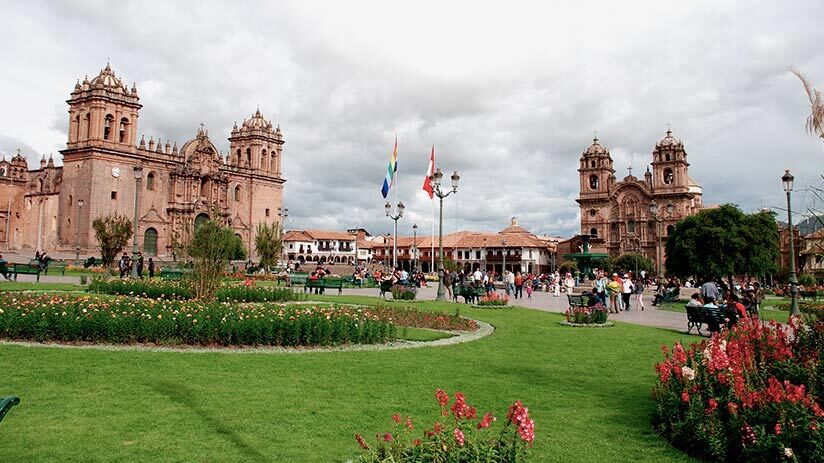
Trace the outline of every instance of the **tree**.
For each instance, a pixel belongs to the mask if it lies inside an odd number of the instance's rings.
[[[653,272],[654,268],[654,264],[652,260],[638,253],[626,253],[615,259],[612,263],[612,268],[624,271],[631,271],[638,274],[642,271],[649,273]]]
[[[126,246],[133,233],[133,225],[131,221],[124,216],[117,214],[113,214],[102,218],[96,218],[92,224],[96,238],[100,246],[102,259],[105,266],[111,266],[118,253]]]
[[[191,277],[196,297],[200,299],[212,299],[222,280],[224,270],[229,260],[246,259],[246,252],[243,243],[239,236],[235,235],[232,229],[218,224],[210,219],[200,225],[193,231],[191,241],[187,248],[188,255],[195,261]]]
[[[564,275],[567,273],[575,274],[578,270],[577,262],[572,261],[565,261],[558,267],[559,274]]]
[[[260,266],[266,268],[267,270],[276,265],[282,252],[282,233],[278,222],[271,225],[263,223],[259,223],[257,227],[257,231],[255,239],[255,248],[260,260]]]
[[[727,204],[715,209],[706,209],[679,222],[667,240],[666,249],[666,266],[669,273],[680,277],[697,276],[703,278],[731,277],[737,274],[764,275],[775,271],[775,263],[778,256],[778,231],[773,212],[762,212],[746,215],[735,205]]]

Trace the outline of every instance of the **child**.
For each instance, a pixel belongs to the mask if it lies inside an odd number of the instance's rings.
[[[532,297],[533,289],[533,282],[530,280],[528,280],[525,284],[526,286],[527,298],[529,301]]]

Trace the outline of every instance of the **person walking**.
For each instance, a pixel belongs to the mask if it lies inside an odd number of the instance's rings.
[[[154,277],[155,271],[155,265],[153,260],[154,259],[150,257],[148,263],[148,274],[150,279]]]
[[[529,278],[527,278],[525,285],[526,285],[527,299],[530,300],[532,299],[533,287],[533,281]]]
[[[554,297],[560,297],[560,283],[561,281],[559,271],[558,273],[557,269],[553,276],[552,282],[554,291]]]
[[[524,279],[520,272],[517,272],[514,279],[515,292],[514,297],[516,299],[523,297],[523,289]]]
[[[513,293],[514,293],[514,285],[515,277],[513,272],[507,270],[505,275],[506,281],[506,292],[507,296],[508,296]]]
[[[137,265],[137,272],[138,278],[143,278],[144,262],[144,258],[141,252],[138,252]]]
[[[625,274],[623,279],[622,286],[622,295],[624,308],[625,312],[630,310],[630,299],[634,289],[634,286],[632,280],[629,275]]]
[[[448,300],[454,300],[453,291],[452,284],[453,286],[453,275],[448,269],[444,269],[444,279],[443,283],[446,289],[448,296]]]
[[[641,311],[644,311],[645,307],[643,299],[645,286],[643,277],[637,279],[635,285],[635,292],[637,295],[637,303]]]

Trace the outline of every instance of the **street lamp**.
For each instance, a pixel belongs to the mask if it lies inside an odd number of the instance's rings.
[[[460,177],[456,170],[451,177],[452,185],[452,189],[444,193],[440,188],[443,175],[441,169],[437,169],[430,177],[430,182],[433,186],[433,193],[438,196],[440,201],[439,218],[439,260],[438,271],[439,281],[436,300],[441,301],[446,301],[444,283],[443,285],[444,275],[443,234],[443,199],[452,193],[456,193],[458,188],[458,184]]]
[[[790,250],[789,275],[791,298],[791,317],[800,315],[798,304],[798,283],[795,265],[795,255],[793,229],[791,201],[791,194],[793,186],[793,182],[794,178],[788,169],[782,177],[783,186],[787,196],[788,227],[789,235]]]
[[[138,278],[138,272],[137,265],[139,248],[138,246],[139,218],[138,214],[139,196],[141,188],[142,174],[142,165],[138,165],[134,167],[135,188],[134,209],[134,221],[133,244],[132,266],[131,271],[131,278]]]
[[[657,275],[659,280],[663,278],[662,267],[662,261],[663,253],[661,249],[661,234],[660,230],[662,219],[658,215],[658,206],[655,201],[652,201],[649,206],[649,210],[656,225],[655,229],[656,241],[656,253]],[[668,211],[671,211],[672,206],[668,204]]]
[[[501,243],[503,247],[503,258],[502,271],[501,273],[504,280],[504,285],[506,286],[507,284],[505,278],[506,278],[505,274],[506,270],[506,262],[507,252],[506,248],[507,242],[505,238],[501,239]]]
[[[284,263],[284,269],[288,271],[288,260],[285,255],[286,255],[286,251],[283,240],[285,232],[285,222],[288,217],[288,208],[278,207],[278,213],[280,224],[280,238],[281,254],[281,258]]]
[[[414,273],[416,267],[417,247],[416,235],[417,229],[418,228],[417,224],[413,224],[413,234],[412,257],[412,272]]]
[[[76,229],[76,259],[75,265],[79,265],[78,264],[80,253],[80,225],[81,211],[84,204],[84,199],[78,199],[77,202],[78,207]]]
[[[388,201],[385,205],[385,212],[386,216],[393,220],[394,237],[393,242],[393,249],[392,263],[393,271],[397,266],[397,221],[403,216],[403,212],[405,208],[403,202],[399,202],[396,207],[396,213],[392,214],[392,206]]]

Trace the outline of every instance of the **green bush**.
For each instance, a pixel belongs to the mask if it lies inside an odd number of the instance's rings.
[[[155,299],[159,298],[177,300],[194,299],[196,294],[188,280],[173,280],[151,279],[144,280],[120,279],[94,279],[88,288],[89,292],[108,294],[140,296]],[[223,284],[216,291],[214,296],[217,301],[238,302],[280,302],[306,300],[306,295],[299,292],[295,292],[288,288],[280,288],[272,286],[250,286],[235,284]]]
[[[416,296],[416,290],[411,287],[400,285],[394,285],[391,287],[391,291],[394,300],[414,300]]]
[[[0,337],[12,340],[107,343],[119,344],[138,343],[232,346],[264,345],[269,346],[302,346],[383,343],[395,337],[395,324],[386,314],[349,306],[312,307],[308,306],[284,306],[270,303],[258,304],[241,304],[119,297],[33,295],[18,293],[1,293],[0,299]]]

